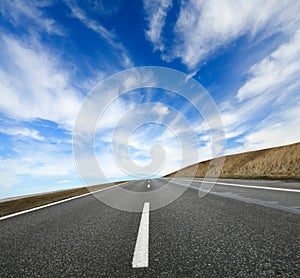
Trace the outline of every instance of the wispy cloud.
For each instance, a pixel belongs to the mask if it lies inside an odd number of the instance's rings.
[[[155,52],[157,50],[162,51],[164,50],[164,46],[162,34],[163,28],[165,24],[165,20],[167,15],[168,10],[171,8],[172,4],[172,0],[162,0],[158,1],[144,0],[144,8],[146,15],[146,19],[148,23],[148,28],[145,32],[147,39],[153,43]]]
[[[248,77],[244,84],[238,90],[234,99],[229,103],[222,104],[222,116],[228,136],[237,137],[237,142],[243,143],[243,150],[252,150],[297,142],[299,140],[300,134],[296,127],[300,125],[299,118],[299,105],[300,99],[299,94],[300,84],[299,80],[300,70],[300,32],[296,31],[291,37],[289,41],[280,45],[277,49],[265,57],[259,62],[250,68]]]
[[[262,37],[268,37],[279,32],[285,32],[288,34],[294,30],[295,26],[299,25],[300,2],[291,1],[275,1],[271,0],[263,1],[254,0],[248,1],[216,1],[218,0],[206,1],[191,0],[183,3],[174,31],[177,39],[174,41],[175,47],[171,51],[170,58],[180,58],[185,65],[187,65],[189,69],[193,69],[203,62],[214,53],[221,48],[225,47],[232,42],[241,37],[246,35],[252,38],[258,35]]]
[[[252,98],[258,95],[263,94],[272,93],[274,89],[283,88],[287,89],[290,86],[299,80],[300,70],[300,28],[291,38],[289,42],[283,44],[275,51],[262,60],[261,62],[251,67],[249,71],[250,78],[239,90],[237,96],[240,101],[244,100],[251,97]]]
[[[72,16],[76,18],[82,22],[86,27],[92,30],[101,36],[109,42],[110,44],[115,45],[114,38],[115,40],[115,35],[111,32],[106,29],[106,28],[99,24],[99,22],[88,17],[83,10],[72,1],[66,1],[67,5],[68,5],[72,12]]]
[[[55,20],[45,15],[43,9],[49,6],[51,6],[52,2],[43,0],[30,0],[25,2],[16,0],[8,1],[10,0],[0,1],[0,12],[5,19],[10,22],[16,27],[22,28],[25,24],[28,31],[33,33],[42,32],[46,32],[51,35],[64,35],[64,31],[63,27],[58,24]]]
[[[252,131],[254,132],[249,133],[244,137],[240,140],[242,141],[244,150],[254,150],[284,145],[299,142],[300,133],[298,128],[300,125],[300,98],[295,99],[295,106],[288,109],[281,109],[274,113],[270,116],[265,119],[262,124],[260,124]]]
[[[1,59],[4,61],[3,65],[8,64],[5,68],[0,68],[0,92],[2,99],[0,106],[0,111],[9,116],[26,119],[35,118],[40,118],[50,120],[58,123],[71,130],[75,119],[76,114],[81,102],[82,95],[73,88],[68,71],[62,68],[60,60],[52,54],[47,52],[38,42],[35,46],[31,44],[9,36],[4,36],[2,39]]]
[[[73,17],[76,18],[89,29],[92,30],[104,39],[110,44],[110,46],[114,48],[116,52],[116,56],[118,56],[121,60],[121,64],[126,68],[134,67],[133,66],[133,62],[132,62],[128,52],[124,46],[118,39],[116,35],[111,31],[106,28],[97,21],[87,16],[85,12],[73,1],[66,1],[66,3],[71,10],[72,14]]]
[[[19,136],[22,138],[29,138],[41,141],[45,141],[45,137],[40,135],[39,131],[38,131],[34,129],[30,129],[25,127],[15,128],[16,127],[10,128],[6,128],[8,127],[2,128],[0,126],[0,133],[2,133],[13,136]]]
[[[70,180],[61,180],[56,183],[70,183],[72,181]]]

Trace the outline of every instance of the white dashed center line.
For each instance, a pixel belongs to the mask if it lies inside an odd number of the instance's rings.
[[[149,213],[150,203],[145,201],[144,205],[141,218],[138,234],[132,262],[132,267],[135,268],[139,268],[148,267],[148,256],[149,234]]]

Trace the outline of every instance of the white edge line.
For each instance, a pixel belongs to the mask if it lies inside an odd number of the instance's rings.
[[[260,189],[269,190],[280,191],[293,192],[300,193],[300,190],[295,189],[281,188],[272,187],[256,186],[249,185],[235,184],[220,182],[214,182],[206,181],[193,180],[191,181],[193,182],[197,182],[201,183],[203,182],[207,183],[211,183],[223,185],[226,185],[238,187],[251,188]],[[192,180],[185,179],[177,178],[175,179],[186,181],[190,181]]]
[[[117,185],[102,189],[101,189],[91,192],[76,196],[65,199],[51,203],[36,207],[26,210],[14,213],[0,217],[0,221],[6,219],[14,217],[20,215],[30,212],[48,207],[59,204],[65,202],[73,200],[79,198],[89,195],[99,192],[114,188],[126,183],[128,182],[126,182]]]
[[[139,268],[148,267],[148,256],[149,234],[149,212],[150,204],[149,202],[145,202],[143,208],[140,224],[137,239],[132,262],[132,267],[135,268]]]

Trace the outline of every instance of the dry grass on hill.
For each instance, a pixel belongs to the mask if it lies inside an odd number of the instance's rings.
[[[289,145],[279,147],[244,153],[234,155],[226,156],[221,176],[225,178],[251,178],[249,179],[257,178],[280,179],[300,179],[300,143],[296,143]],[[199,162],[196,177],[205,177],[210,161]],[[174,176],[175,174],[179,176],[192,176],[193,170],[192,172],[193,166],[190,166],[169,175],[167,176]],[[210,168],[211,176],[214,176],[214,172]]]
[[[64,190],[53,192],[32,196],[11,200],[0,202],[0,217],[6,215],[25,210],[40,206],[58,201],[72,197],[99,190],[100,189],[104,189],[116,185],[122,182],[115,182],[117,183],[104,184],[87,187],[78,188],[74,189]]]

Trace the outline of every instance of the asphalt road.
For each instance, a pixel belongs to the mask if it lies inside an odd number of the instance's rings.
[[[184,188],[184,182],[168,183],[167,179],[151,180],[150,187],[148,180],[132,182],[121,185],[122,191],[115,188],[38,210],[0,221],[0,277],[300,277],[300,193],[262,189],[238,187],[223,184],[215,186],[211,193],[202,198],[194,188]],[[221,180],[222,183],[282,188],[300,189],[299,183],[235,180]],[[136,252],[141,259],[147,259],[145,266],[137,267],[133,263]],[[104,200],[123,209],[123,211],[103,203],[99,199]],[[191,184],[196,188],[201,185],[201,181],[196,181]],[[174,201],[169,201],[178,193],[183,193]],[[145,211],[145,203],[149,203],[150,211]],[[121,194],[127,190],[135,194]],[[139,250],[137,241],[145,249]],[[163,201],[170,204],[161,207]]]

